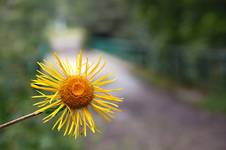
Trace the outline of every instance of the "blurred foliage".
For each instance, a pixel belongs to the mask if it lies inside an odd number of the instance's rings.
[[[199,1],[191,0],[175,0],[171,1],[159,0],[141,0],[132,2],[127,0],[110,0],[106,1],[102,0],[93,1],[89,0],[78,1],[70,0],[63,2],[59,2],[59,4],[63,5],[59,11],[61,15],[69,26],[82,26],[94,33],[107,36],[117,36],[122,35],[125,37],[130,38],[137,31],[141,33],[142,37],[139,37],[151,44],[156,48],[166,48],[169,46],[186,46],[192,49],[195,47],[196,49],[205,47],[212,48],[221,48],[226,46],[224,41],[226,33],[225,8],[226,3],[224,0],[216,1],[207,1],[203,0]],[[146,34],[147,30],[151,39],[151,43]]]
[[[197,106],[208,110],[212,112],[221,113],[226,113],[226,95],[224,91],[220,91],[222,92],[212,92],[207,96],[196,104]]]
[[[131,40],[142,45],[149,45],[150,40],[150,36],[147,31],[148,27],[145,20],[142,20],[138,12],[138,6],[126,0],[95,0],[97,1],[87,0],[77,1],[71,0],[67,0],[59,3],[64,6],[57,12],[60,12],[61,16],[60,18],[65,18],[59,20],[64,20],[69,27],[73,27],[80,26],[84,27],[90,34],[92,39],[92,36],[111,37],[122,38]]]
[[[78,1],[68,0],[68,11],[67,11],[69,15],[66,15],[67,21],[70,26],[82,26],[89,30],[92,33],[96,33],[104,35],[112,36],[114,33],[119,31],[125,24],[127,20],[128,12],[129,7],[125,1],[121,0],[110,0],[106,1],[102,0],[93,1],[89,0]],[[70,9],[70,8],[74,8],[75,9]]]
[[[30,48],[37,49],[37,46],[43,38],[43,30],[49,21],[49,18],[53,17],[52,11],[54,11],[52,7],[51,1],[45,1],[45,6],[44,4],[34,0],[28,1],[30,0],[14,0],[10,1],[2,0],[0,7],[0,15],[1,13],[0,21],[1,19],[0,30],[1,34],[0,35],[1,52],[1,56],[7,56],[13,53],[15,54],[22,53],[26,54],[32,51]]]
[[[37,48],[39,43],[43,37],[42,32],[48,18],[47,16],[48,12],[36,1],[24,0],[4,1],[2,0],[0,7],[0,18],[1,22],[0,27],[0,65],[1,63],[0,70],[0,84],[1,94],[0,93],[1,100],[1,120],[9,119],[8,117],[10,113],[16,113],[11,110],[18,110],[19,105],[14,105],[16,104],[12,102],[20,101],[28,96],[30,92],[29,87],[29,80],[34,70],[34,64],[38,57],[38,53]]]
[[[46,40],[44,35],[46,26],[51,22],[52,22],[56,14],[56,7],[52,0],[41,1],[33,0],[0,0],[0,68],[0,122],[4,122],[10,120],[27,113],[34,111],[34,108],[32,107],[30,81],[34,77],[34,73],[37,68],[36,61],[40,59],[40,55],[39,48],[41,43],[45,43]],[[30,119],[29,121],[18,124],[5,130],[0,130],[0,145],[1,149],[13,150],[36,149],[81,149],[83,146],[81,142],[75,143],[73,138],[69,139],[62,136],[59,133],[50,131],[52,125],[43,125],[41,120],[37,119]]]
[[[149,29],[154,39],[159,42],[164,42],[160,44],[163,46],[167,44],[192,45],[198,42],[210,46],[214,48],[219,47],[225,47],[226,31],[226,25],[225,14],[226,16],[225,7],[226,3],[224,0],[214,1],[209,1],[203,0],[199,1],[193,0],[175,0],[171,1],[159,0],[151,0],[153,1],[145,0],[141,0],[137,1],[138,6],[139,5],[144,19],[148,20],[149,25]]]
[[[225,50],[226,28],[226,21],[225,17],[226,15],[225,8],[226,2],[222,0],[218,1],[211,1],[179,0],[167,1],[163,0],[141,0],[134,2],[138,7],[138,12],[143,20],[146,20],[148,25],[148,31],[151,36],[151,40],[148,42],[152,45],[149,51],[150,60],[148,64],[152,69],[169,77],[171,77],[178,81],[188,84],[198,85],[203,87],[207,87],[211,89],[216,89],[220,87],[225,89],[226,74],[225,70],[226,64]]]

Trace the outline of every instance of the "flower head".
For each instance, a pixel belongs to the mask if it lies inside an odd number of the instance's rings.
[[[90,63],[87,56],[85,61],[82,60],[82,50],[76,58],[76,67],[71,67],[74,66],[67,61],[63,62],[55,52],[53,52],[59,66],[59,70],[54,67],[47,62],[43,63],[38,63],[42,70],[42,71],[37,70],[38,74],[35,80],[32,80],[31,86],[36,89],[39,94],[31,98],[41,100],[33,104],[39,108],[35,113],[39,113],[51,110],[49,114],[44,118],[44,123],[56,118],[52,129],[57,127],[58,131],[64,130],[64,135],[73,135],[76,139],[78,135],[82,134],[86,136],[87,132],[87,129],[90,129],[94,134],[97,129],[91,111],[92,109],[96,112],[106,120],[109,121],[113,118],[113,113],[120,110],[117,103],[122,101],[122,98],[117,97],[112,95],[111,92],[117,91],[121,89],[106,89],[101,86],[112,83],[114,80],[109,79],[110,74],[102,75],[103,76],[97,75],[102,71],[107,62],[101,63],[102,59],[101,55],[96,63]]]

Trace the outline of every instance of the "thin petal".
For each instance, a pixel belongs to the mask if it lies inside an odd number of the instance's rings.
[[[35,113],[38,113],[43,112],[48,109],[59,105],[61,104],[61,103],[60,99],[59,101],[57,101],[48,105],[49,106],[46,106],[36,111]]]
[[[88,76],[92,75],[99,66],[102,58],[102,56],[100,56],[97,63],[93,68],[88,74]]]
[[[103,95],[98,94],[94,94],[96,98],[104,99],[107,100],[112,101],[121,102],[122,100],[122,98],[117,97],[113,96]]]
[[[68,76],[68,72],[67,72],[63,63],[60,59],[58,55],[54,52],[53,53],[53,54],[55,57],[61,69],[66,76]]]
[[[104,61],[104,64],[100,67],[102,68],[98,68],[100,69],[94,73],[90,78],[89,80],[92,81],[94,80],[95,76],[101,72],[106,65],[106,61]]]

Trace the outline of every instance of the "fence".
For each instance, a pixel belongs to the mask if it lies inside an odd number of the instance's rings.
[[[142,65],[147,68],[151,68],[154,71],[169,77],[183,83],[188,84],[210,88],[226,88],[226,51],[199,50],[195,51],[189,52],[187,48],[177,47],[170,47],[160,50],[153,50],[146,48],[142,47],[135,42],[121,39],[95,37],[89,42],[89,47],[100,49],[137,64]]]

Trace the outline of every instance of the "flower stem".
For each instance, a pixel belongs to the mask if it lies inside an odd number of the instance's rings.
[[[0,129],[2,129],[15,124],[26,119],[36,116],[42,113],[42,112],[37,113],[33,112],[33,113],[28,114],[15,119],[0,125]]]

